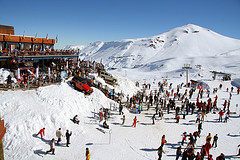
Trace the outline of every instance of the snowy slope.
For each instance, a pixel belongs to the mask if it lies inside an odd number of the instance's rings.
[[[160,146],[160,140],[162,135],[166,134],[167,143],[164,148],[166,154],[163,155],[163,159],[170,160],[175,159],[176,148],[179,144],[181,140],[181,135],[185,130],[189,133],[197,130],[197,125],[194,120],[196,119],[196,114],[186,116],[185,120],[181,119],[179,124],[175,123],[173,110],[169,115],[164,111],[164,119],[160,121],[157,116],[156,125],[152,125],[151,115],[156,112],[153,105],[148,112],[145,105],[143,113],[137,115],[128,111],[125,107],[123,111],[126,116],[126,120],[125,125],[121,126],[122,120],[122,115],[118,115],[118,110],[113,110],[113,108],[118,106],[116,103],[106,98],[99,90],[95,89],[91,95],[86,97],[81,93],[71,88],[68,82],[62,82],[61,84],[38,88],[37,90],[23,91],[0,91],[0,105],[2,117],[5,121],[7,132],[3,139],[5,155],[5,160],[47,159],[60,159],[65,160],[74,159],[84,159],[85,155],[85,148],[89,146],[91,154],[91,159],[98,160],[108,160],[117,159],[115,160],[130,159],[143,160],[147,159],[152,160],[157,158],[156,148]],[[228,123],[221,123],[217,122],[218,114],[208,114],[203,125],[203,130],[195,149],[196,153],[200,151],[201,145],[205,144],[205,137],[210,133],[219,135],[218,147],[210,150],[214,158],[222,152],[230,159],[239,159],[235,156],[240,134],[239,109],[235,107],[239,102],[239,96],[234,90],[231,102],[231,110],[238,113],[231,115]],[[67,129],[72,130],[71,142],[70,147],[65,147],[65,137],[63,137],[61,146],[56,146],[55,155],[45,154],[49,147],[49,142],[52,138],[56,139],[55,132],[60,126],[64,134]],[[100,126],[98,120],[98,115],[93,113],[99,111],[99,108],[104,107],[112,108],[111,117],[108,122],[112,130],[111,139],[109,142],[110,135],[108,130],[106,130],[106,135],[95,129]],[[222,108],[221,103],[230,96],[226,89],[231,87],[230,82],[212,81],[208,81],[209,86],[212,88],[218,87],[221,82],[224,88],[218,92],[219,99],[218,106]],[[35,135],[42,127],[46,127],[46,134],[43,141]],[[74,124],[69,120],[78,113],[80,120],[80,125]],[[137,116],[139,121],[136,128],[131,127],[134,116]],[[129,92],[133,86],[121,81],[120,84],[125,84],[125,88],[129,88]],[[153,89],[157,89],[156,83],[152,83]],[[192,101],[196,100],[196,92],[193,96]],[[205,94],[203,100],[206,102],[207,98]],[[176,87],[177,83],[174,83],[174,89]],[[177,106],[181,103],[177,101]],[[185,91],[184,87],[181,92]],[[212,99],[215,94],[211,95]],[[185,149],[186,143],[183,147]]]
[[[240,74],[240,64],[238,60],[240,57],[240,40],[229,38],[221,35],[212,31],[193,24],[189,24],[184,26],[173,29],[168,32],[155,36],[147,38],[131,39],[109,42],[98,42],[89,44],[82,48],[82,46],[79,47],[81,57],[87,60],[91,57],[92,60],[100,61],[102,59],[106,68],[129,69],[137,68],[146,72],[156,71],[179,72],[184,64],[191,64],[191,66],[202,65],[202,68],[209,69],[217,68],[222,72],[230,72],[233,70]],[[76,45],[72,48],[78,48]]]

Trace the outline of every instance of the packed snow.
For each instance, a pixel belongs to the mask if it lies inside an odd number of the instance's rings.
[[[197,130],[196,113],[187,115],[185,119],[180,118],[180,123],[176,123],[175,110],[171,110],[169,115],[164,109],[164,116],[162,120],[157,116],[155,125],[152,124],[152,116],[155,112],[155,104],[147,111],[147,106],[143,103],[143,110],[139,115],[124,106],[123,111],[127,121],[122,126],[122,116],[118,111],[119,104],[109,99],[98,88],[93,88],[94,92],[89,97],[71,87],[70,82],[71,78],[58,84],[25,91],[19,90],[0,91],[0,106],[1,116],[5,123],[7,131],[3,139],[5,160],[48,159],[85,159],[85,148],[89,148],[91,155],[91,159],[98,160],[126,159],[133,160],[158,159],[157,149],[161,144],[161,136],[166,135],[167,142],[164,146],[163,160],[176,160],[176,148],[180,146],[183,132],[192,133]],[[151,89],[147,89],[147,94],[158,89],[157,83],[167,79],[168,85],[165,89],[172,83],[175,92],[178,85],[186,82],[186,71],[181,67],[188,62],[193,67],[189,72],[189,79],[200,80],[209,85],[211,93],[210,98],[218,96],[217,107],[223,109],[223,102],[229,99],[231,85],[231,81],[222,81],[218,76],[216,80],[212,80],[213,73],[208,72],[213,70],[231,73],[233,78],[239,78],[240,68],[239,60],[240,56],[240,40],[235,40],[219,35],[212,31],[193,25],[187,25],[175,29],[161,35],[148,38],[105,43],[99,42],[93,47],[81,48],[80,54],[81,58],[98,60],[102,60],[105,65],[118,80],[115,87],[116,92],[122,92],[124,96],[123,101],[126,101],[126,95],[131,96],[142,90],[143,83],[151,83]],[[205,144],[208,133],[217,134],[219,138],[217,148],[212,148],[210,152],[215,160],[221,153],[225,154],[226,159],[238,159],[237,150],[240,143],[240,123],[239,96],[235,85],[231,99],[230,111],[232,112],[227,123],[218,122],[218,110],[215,115],[213,112],[207,114],[203,123],[203,129],[195,147],[195,154],[200,151],[201,147]],[[69,147],[66,147],[66,137],[62,137],[61,145],[55,145],[55,155],[45,153],[50,149],[49,143],[53,137],[57,140],[56,133],[57,129],[62,128],[64,136],[67,129],[72,131]],[[110,118],[107,122],[111,129],[103,129],[99,119],[100,108],[110,108]],[[45,135],[43,141],[36,134],[45,126]],[[79,125],[75,124],[70,120],[77,114],[80,121]],[[132,127],[133,119],[137,115],[138,122],[136,128]],[[218,88],[221,83],[223,88],[213,95],[213,88]],[[198,89],[189,101],[196,102]],[[7,77],[8,71],[0,70],[1,77]],[[208,101],[206,92],[200,100]],[[183,87],[180,91],[182,93],[190,88]],[[95,128],[101,128],[107,133],[103,133]],[[135,86],[136,81],[140,82],[140,87]],[[95,75],[97,81],[104,81]],[[181,105],[181,101],[176,101],[177,106]],[[182,151],[188,143],[184,143]],[[201,64],[201,69],[195,66]],[[113,71],[109,68],[118,68]]]

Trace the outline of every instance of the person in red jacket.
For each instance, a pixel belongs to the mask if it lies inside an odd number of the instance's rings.
[[[137,119],[136,115],[135,118],[133,120],[133,126],[136,127]]]
[[[222,117],[224,113],[222,110],[218,113],[219,115],[219,123],[221,121],[222,123]]]
[[[99,121],[100,123],[103,119],[102,120],[103,117],[103,113],[102,109],[100,113]]]
[[[45,128],[42,129],[38,132],[37,137],[40,133],[41,137],[42,140],[44,135],[45,137]]]
[[[210,142],[206,142],[205,147],[206,152],[208,156],[209,159],[210,155],[209,151],[212,147],[211,143]]]

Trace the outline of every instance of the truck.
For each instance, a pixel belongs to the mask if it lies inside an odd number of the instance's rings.
[[[89,87],[86,80],[80,77],[74,76],[76,77],[73,77],[70,83],[73,88],[82,92],[86,95],[87,93],[88,95],[91,94],[93,91],[94,90],[90,87]]]

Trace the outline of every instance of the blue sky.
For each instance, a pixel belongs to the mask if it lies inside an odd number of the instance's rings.
[[[67,45],[79,45],[97,41],[111,41],[125,39],[130,39],[148,37],[160,34],[170,30],[176,27],[182,26],[190,23],[198,25],[202,27],[210,29],[220,34],[233,38],[240,39],[240,0],[5,0],[1,0],[1,7],[0,14],[1,24],[14,26],[16,35],[22,35],[25,31],[25,35],[32,36],[38,35],[38,37],[44,37],[48,34],[50,38],[55,39],[57,34],[59,41],[54,48],[61,48]]]

